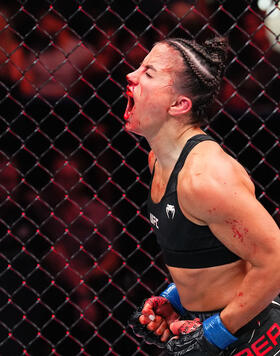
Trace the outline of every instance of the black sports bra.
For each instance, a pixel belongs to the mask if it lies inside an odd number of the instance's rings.
[[[201,226],[194,223],[187,219],[183,214],[179,206],[177,194],[177,183],[178,175],[183,166],[190,151],[198,144],[203,141],[210,140],[215,141],[209,136],[201,134],[189,139],[183,149],[169,179],[164,196],[159,203],[153,203],[151,196],[151,186],[147,204],[148,206],[148,214],[159,244],[161,246],[166,264],[173,267],[194,268],[204,268],[227,264],[241,259],[225,247],[215,236],[211,231],[208,226]]]

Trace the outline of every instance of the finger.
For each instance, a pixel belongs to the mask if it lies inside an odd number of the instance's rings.
[[[139,322],[143,325],[145,325],[151,322],[150,318],[149,317],[145,315],[141,315],[139,318]]]
[[[142,315],[139,317],[139,321],[143,324],[147,324],[151,322],[154,322],[156,320],[156,316],[154,315]]]
[[[140,323],[145,325],[146,324],[150,323],[150,322],[155,320],[156,317],[155,316],[147,315],[149,316],[145,315],[141,315],[139,318]]]
[[[168,330],[168,326],[165,320],[162,320],[162,321],[158,327],[155,331],[154,333],[157,335],[162,335],[167,328]]]
[[[167,341],[169,338],[171,334],[170,330],[168,329],[166,329],[163,333],[161,337],[161,341],[163,342],[167,342]]]
[[[163,318],[157,315],[155,318],[155,320],[150,322],[150,323],[147,324],[147,329],[154,332],[160,325],[163,319],[161,319]]]
[[[141,313],[146,316],[149,317],[150,317],[150,322],[155,316],[155,312],[154,314],[153,306],[149,301],[148,299],[144,305],[144,306]]]

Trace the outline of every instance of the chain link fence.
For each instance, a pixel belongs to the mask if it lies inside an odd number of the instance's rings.
[[[280,11],[278,1],[220,0],[182,1],[139,0],[75,1],[50,0],[44,1],[1,1],[0,11],[0,113],[1,141],[0,164],[0,227],[1,231],[0,342],[2,356],[43,355],[162,355],[161,351],[135,337],[127,327],[127,318],[144,299],[159,292],[168,283],[169,277],[145,213],[145,204],[150,176],[147,165],[148,146],[145,140],[123,130],[123,115],[126,104],[125,91],[125,75],[139,64],[155,41],[168,37],[182,36],[200,41],[215,34],[227,36],[230,44],[228,64],[221,92],[209,114],[210,120],[205,130],[246,167],[255,184],[257,197],[279,224],[280,195],[279,174],[280,163],[279,84],[279,37]]]

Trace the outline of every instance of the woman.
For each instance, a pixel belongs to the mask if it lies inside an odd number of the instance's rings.
[[[257,200],[254,193],[254,187],[244,168],[235,160],[224,152],[218,144],[201,130],[201,126],[206,118],[205,109],[213,100],[219,88],[225,66],[227,43],[223,38],[215,38],[202,45],[182,39],[166,39],[156,44],[137,70],[127,76],[128,84],[128,103],[125,113],[126,129],[146,138],[150,145],[149,164],[153,176],[148,203],[149,217],[164,255],[166,264],[174,282],[160,296],[149,298],[133,316],[130,323],[137,335],[144,336],[145,340],[166,348],[172,355],[210,355],[214,354],[235,355],[276,355],[280,338],[280,310],[277,302],[273,301],[280,289],[280,232],[273,219]]]

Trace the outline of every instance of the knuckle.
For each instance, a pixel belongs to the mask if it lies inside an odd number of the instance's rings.
[[[148,325],[146,326],[148,330],[153,331],[155,330],[155,326],[151,323],[148,323],[150,324],[146,324]]]

